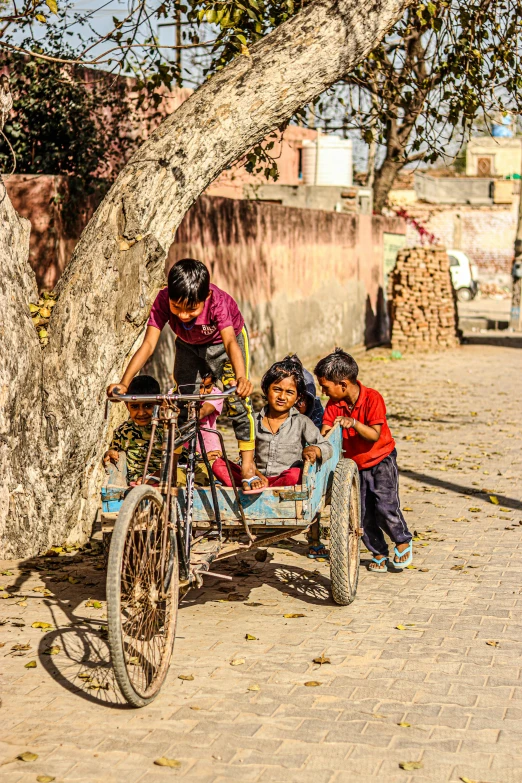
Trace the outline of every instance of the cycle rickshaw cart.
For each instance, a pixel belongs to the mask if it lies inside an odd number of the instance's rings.
[[[105,538],[111,538],[107,566],[107,607],[109,648],[117,682],[127,702],[137,707],[145,706],[157,696],[167,674],[174,644],[179,598],[192,586],[201,586],[205,575],[226,578],[212,570],[219,561],[257,547],[269,545],[306,531],[316,519],[330,528],[330,564],[332,597],[338,605],[348,605],[355,599],[359,572],[360,500],[358,471],[354,461],[342,458],[342,432],[337,424],[328,435],[334,454],[327,461],[311,465],[305,462],[301,486],[266,489],[258,494],[246,494],[236,487],[230,469],[222,434],[218,432],[232,484],[231,488],[216,484],[206,452],[198,412],[203,402],[233,395],[235,388],[218,395],[113,395],[113,401],[140,401],[154,403],[151,440],[143,476],[144,481],[157,427],[163,428],[163,457],[158,486],[143,483],[132,488],[107,486],[102,489],[102,528]],[[183,443],[188,450],[185,487],[178,486],[175,453]],[[211,482],[209,487],[196,487],[194,481],[196,462],[199,458],[205,465]],[[181,405],[187,407],[187,421],[178,423]]]

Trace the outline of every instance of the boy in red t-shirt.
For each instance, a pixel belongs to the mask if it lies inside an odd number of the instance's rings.
[[[412,537],[400,508],[395,444],[387,423],[385,403],[380,393],[364,386],[357,380],[358,366],[354,358],[337,347],[333,353],[320,360],[314,370],[322,390],[329,398],[323,418],[322,435],[326,434],[338,422],[343,429],[343,456],[355,461],[359,469],[361,492],[361,513],[364,531],[363,538],[365,545],[373,555],[369,570],[379,573],[386,573],[389,553],[383,528],[395,544],[393,565],[397,569],[403,569],[412,563]]]
[[[228,294],[211,283],[208,269],[202,262],[186,257],[173,265],[168,276],[168,286],[159,292],[153,304],[143,342],[131,359],[120,382],[109,386],[106,393],[125,393],[131,381],[143,367],[155,350],[162,329],[168,324],[176,336],[176,349],[174,367],[174,379],[181,393],[192,394],[209,373],[221,380],[224,388],[236,386],[236,394],[243,402],[239,404],[228,397],[226,404],[227,412],[232,421],[242,458],[241,471],[243,488],[247,490],[256,478],[254,460],[255,438],[255,425],[249,397],[253,388],[249,378],[250,354],[248,336],[243,317],[235,300]]]

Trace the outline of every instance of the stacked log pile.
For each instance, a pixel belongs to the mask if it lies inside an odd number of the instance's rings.
[[[451,279],[449,260],[445,249],[437,247],[406,248],[399,252],[396,264],[389,278],[388,299],[391,305],[392,349],[401,351],[445,349],[459,345],[458,315],[456,298]]]

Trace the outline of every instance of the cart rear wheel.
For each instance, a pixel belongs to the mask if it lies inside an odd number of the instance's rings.
[[[178,607],[178,561],[175,532],[169,527],[165,529],[166,509],[163,497],[155,488],[146,485],[135,487],[124,500],[113,531],[107,568],[107,606],[109,647],[116,679],[123,694],[129,703],[137,707],[145,706],[157,696],[167,674],[174,642]]]
[[[356,464],[352,460],[340,458],[334,473],[331,498],[330,544],[331,588],[334,601],[340,605],[348,605],[354,600],[358,586],[360,550],[359,539],[360,517],[360,491],[358,470]]]

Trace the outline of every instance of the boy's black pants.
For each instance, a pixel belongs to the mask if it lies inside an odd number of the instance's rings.
[[[360,470],[361,504],[361,516],[364,531],[363,538],[364,543],[368,550],[375,555],[389,555],[389,549],[382,530],[384,530],[395,544],[410,542],[412,536],[408,529],[407,524],[400,508],[398,470],[396,458],[397,453],[395,449],[377,465],[370,468]]]

